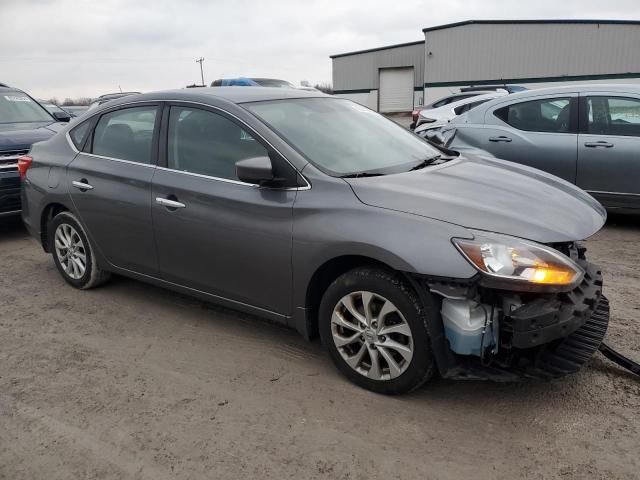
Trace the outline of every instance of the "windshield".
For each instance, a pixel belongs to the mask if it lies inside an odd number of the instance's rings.
[[[46,110],[24,93],[19,91],[10,91],[0,94],[0,124],[15,123],[48,122],[55,121]]]
[[[334,176],[341,176],[359,173],[396,173],[409,170],[418,163],[438,156],[440,152],[433,148],[425,141],[384,117],[358,104],[348,100],[332,98],[305,98],[249,103],[243,105],[270,126],[312,163],[325,172]]]

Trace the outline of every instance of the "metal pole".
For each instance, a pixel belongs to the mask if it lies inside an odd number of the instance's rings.
[[[201,57],[195,61],[200,64],[202,86],[205,86],[203,71],[203,65],[204,59],[205,58]]]

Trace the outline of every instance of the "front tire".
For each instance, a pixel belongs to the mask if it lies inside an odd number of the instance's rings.
[[[50,220],[48,227],[49,250],[52,254],[56,267],[66,282],[78,289],[88,289],[93,288],[107,281],[110,276],[109,272],[104,271],[98,267],[95,255],[84,229],[77,218],[71,212],[65,211],[60,213]]]
[[[422,305],[414,291],[398,274],[377,268],[361,267],[350,271],[337,278],[328,288],[324,295],[319,308],[319,328],[321,339],[338,369],[351,381],[364,388],[378,393],[391,394],[400,394],[415,390],[432,377],[435,368],[427,327],[427,316],[437,313],[433,305]]]

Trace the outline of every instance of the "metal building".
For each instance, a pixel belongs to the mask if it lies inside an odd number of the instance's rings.
[[[423,29],[424,41],[386,47],[332,56],[334,89],[338,95],[351,98],[381,112],[408,111],[414,106],[430,102],[466,86],[506,84],[516,84],[534,88],[565,83],[602,82],[611,83],[639,83],[640,77],[640,21],[592,20],[472,20]],[[413,70],[414,83],[409,87],[408,70]],[[409,106],[409,98],[413,98],[413,104]],[[419,50],[423,58],[417,58]]]
[[[420,41],[330,56],[333,63],[333,91],[340,96],[351,99],[380,112],[403,112],[410,111],[414,105],[422,104],[425,50],[423,41]]]

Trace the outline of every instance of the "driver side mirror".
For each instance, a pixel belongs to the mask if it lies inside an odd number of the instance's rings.
[[[239,180],[243,182],[262,186],[267,185],[275,180],[271,159],[266,156],[262,156],[241,160],[236,162],[236,175]]]
[[[52,113],[52,116],[59,122],[65,122],[65,123],[69,122],[71,118],[70,115],[64,112],[59,112],[57,111]]]

